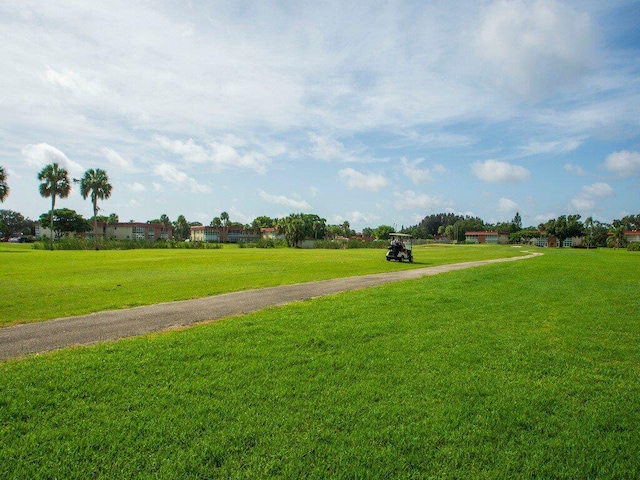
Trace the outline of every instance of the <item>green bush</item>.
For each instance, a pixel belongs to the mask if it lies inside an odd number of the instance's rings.
[[[216,243],[208,243],[197,241],[190,242],[170,240],[138,240],[126,239],[122,240],[112,239],[100,239],[97,247],[101,250],[121,250],[144,249],[218,249],[222,248],[222,244]],[[53,245],[55,250],[91,250],[95,249],[95,244],[93,239],[78,238],[63,238],[55,241]],[[47,250],[51,247],[47,238],[33,244],[33,248],[39,250]]]
[[[249,242],[237,244],[239,248],[283,248],[287,246],[286,241],[281,239],[260,239],[255,242]]]
[[[640,251],[640,242],[632,242],[628,244],[626,248],[629,251],[633,251],[635,252]]]

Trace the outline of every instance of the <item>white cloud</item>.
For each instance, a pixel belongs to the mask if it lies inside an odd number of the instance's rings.
[[[558,214],[554,212],[550,212],[548,213],[544,213],[536,215],[534,219],[538,224],[543,223],[545,223],[550,220],[558,217]]]
[[[153,138],[157,141],[162,148],[168,151],[176,154],[182,156],[183,160],[188,163],[204,163],[209,161],[210,157],[202,146],[196,144],[194,140],[190,138],[185,142],[177,140],[170,140],[169,138],[155,134]]]
[[[371,191],[377,191],[386,186],[387,186],[388,182],[386,178],[380,174],[368,173],[369,174],[362,173],[351,168],[339,170],[338,174],[340,177],[346,184],[350,188],[356,188]]]
[[[444,201],[440,198],[436,196],[432,196],[422,193],[417,193],[410,190],[402,193],[398,192],[394,192],[394,196],[396,197],[395,205],[398,210],[419,208],[426,211],[434,211],[446,207],[450,207],[450,203]]]
[[[139,172],[142,171],[136,167],[130,160],[126,159],[114,150],[110,148],[106,147],[101,147],[101,151],[110,163],[122,168],[124,171],[132,173]]]
[[[132,184],[126,184],[125,187],[131,192],[138,193],[146,191],[146,187],[140,183],[136,182]]]
[[[422,160],[418,160],[411,162],[406,158],[403,157],[401,160],[401,164],[403,169],[403,173],[409,178],[411,179],[414,184],[418,184],[433,180],[433,175],[429,169],[420,169],[416,166],[423,161]]]
[[[476,177],[486,182],[503,184],[510,183],[519,183],[524,181],[529,177],[530,173],[527,169],[521,166],[514,165],[504,162],[493,160],[487,160],[484,162],[477,161],[472,164],[472,171]]]
[[[634,151],[625,151],[614,152],[607,156],[604,166],[607,170],[615,173],[624,178],[634,176],[640,174],[640,152]]]
[[[570,164],[565,164],[564,167],[565,171],[566,171],[579,177],[587,176],[586,175],[586,173],[582,167],[576,165]]]
[[[509,213],[516,212],[518,209],[518,204],[515,202],[509,199],[503,197],[499,199],[498,206],[498,211],[505,213]]]
[[[163,192],[164,190],[163,186],[160,184],[156,182],[152,182],[153,188],[154,186],[154,191],[157,193]]]
[[[263,190],[259,190],[260,197],[266,202],[279,205],[284,205],[295,209],[302,210],[310,210],[311,207],[306,201],[293,199],[282,195],[275,195],[267,193]]]
[[[615,195],[615,190],[609,185],[606,183],[600,182],[587,186],[583,186],[581,192],[572,199],[569,206],[582,213],[587,213],[592,211],[598,207],[598,203],[607,198],[614,197]]]
[[[97,82],[88,80],[71,70],[67,70],[64,72],[59,72],[47,65],[47,69],[46,76],[47,80],[53,84],[57,85],[69,90],[78,95],[83,94],[87,94],[93,96],[104,93],[107,90]]]
[[[556,153],[560,154],[570,152],[575,150],[582,144],[583,140],[582,138],[569,138],[562,140],[556,141],[542,142],[534,140],[523,146],[519,147],[522,152],[522,156],[528,156],[551,153]]]
[[[55,147],[44,143],[26,145],[22,150],[22,154],[28,165],[39,169],[51,163],[58,163],[64,168],[68,170],[71,176],[81,176],[84,172],[84,168],[78,163],[69,159],[64,153]]]
[[[314,186],[310,186],[312,187],[309,187],[310,192],[312,197],[317,197],[319,193],[319,189]]]
[[[177,140],[170,140],[169,138],[155,134],[154,138],[162,148],[170,152],[181,156],[184,162],[189,163],[208,163],[222,169],[233,168],[241,168],[255,171],[261,174],[265,174],[270,161],[264,154],[254,151],[243,154],[239,153],[234,146],[214,141],[210,142],[207,148],[197,143],[191,138],[184,142]],[[237,141],[237,137],[231,137],[232,141]]]
[[[312,145],[309,149],[309,153],[312,157],[326,161],[337,160],[345,160],[348,155],[343,144],[336,140],[325,136],[321,136],[313,132],[309,132],[308,137]]]
[[[181,187],[188,187],[192,193],[209,193],[214,190],[208,185],[201,185],[194,179],[190,177],[183,172],[180,171],[170,164],[163,163],[154,168],[154,172],[166,182]]]
[[[531,2],[520,0],[496,1],[486,8],[481,21],[477,36],[477,46],[482,56],[489,61],[491,69],[488,73],[498,85],[504,86],[516,93],[536,98],[553,92],[562,87],[573,84],[591,68],[594,59],[597,34],[588,14],[581,13],[554,0],[539,0]]]
[[[443,164],[437,163],[432,168],[432,169],[435,173],[442,174],[446,173],[446,169]]]

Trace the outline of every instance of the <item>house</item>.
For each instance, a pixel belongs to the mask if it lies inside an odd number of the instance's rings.
[[[93,224],[91,221],[92,230],[82,234],[78,234],[79,237],[92,238],[96,236],[107,239],[117,239],[122,240],[126,239],[141,240],[166,240],[172,238],[172,225],[166,226],[159,223],[148,223],[134,222],[109,224],[106,222],[97,222],[97,230],[93,231]],[[36,233],[36,238],[50,238],[51,234],[51,229],[40,226],[37,221],[35,227]]]
[[[509,239],[509,233],[505,232],[501,232],[491,231],[487,232],[483,231],[470,231],[465,233],[465,240],[467,243],[492,244],[499,244],[503,245],[508,243]]]
[[[190,239],[193,241],[229,243],[241,243],[254,242],[263,237],[261,230],[251,229],[246,229],[242,226],[194,226],[190,228]]]
[[[622,233],[625,235],[626,240],[628,243],[635,242],[640,242],[640,230],[627,230]]]

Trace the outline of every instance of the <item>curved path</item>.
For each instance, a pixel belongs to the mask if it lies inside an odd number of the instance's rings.
[[[0,329],[0,360],[34,354],[72,346],[112,340],[210,321],[234,315],[250,313],[264,308],[362,288],[495,263],[520,260],[537,256],[541,253],[531,253],[526,256],[460,263],[393,272],[343,278],[243,291],[196,299],[166,303],[120,310],[100,312],[81,316],[62,318]]]

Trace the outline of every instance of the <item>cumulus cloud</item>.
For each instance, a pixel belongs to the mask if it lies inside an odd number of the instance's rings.
[[[483,57],[489,61],[491,68],[489,74],[500,86],[505,86],[515,93],[535,97],[546,95],[566,85],[572,84],[591,68],[595,52],[597,34],[588,14],[576,12],[572,7],[564,5],[554,0],[538,0],[533,2],[513,1],[496,1],[486,8],[481,20],[477,35],[477,47]]]
[[[398,192],[393,192],[396,199],[394,203],[397,209],[401,210],[404,209],[413,209],[417,208],[428,211],[434,211],[446,207],[450,207],[450,203],[443,201],[441,198],[423,193],[417,193],[410,190],[402,193]]]
[[[279,205],[284,205],[295,209],[302,210],[310,210],[311,206],[304,200],[298,200],[294,199],[281,195],[275,195],[267,193],[263,190],[259,190],[260,197],[266,202]]]
[[[119,167],[125,171],[132,173],[138,172],[141,170],[135,166],[132,161],[126,159],[114,150],[110,148],[106,147],[101,147],[101,151],[110,163]]]
[[[351,168],[339,170],[338,174],[344,183],[350,188],[356,188],[371,191],[377,191],[384,187],[389,183],[383,175],[371,173],[366,174]]]
[[[154,168],[154,172],[166,182],[184,188],[189,188],[192,193],[209,193],[214,190],[208,185],[199,184],[196,180],[190,177],[185,173],[180,171],[170,164],[163,163]]]
[[[581,192],[572,199],[570,203],[571,207],[580,212],[587,212],[592,211],[597,208],[598,202],[611,197],[615,197],[615,190],[609,185],[606,183],[600,182],[587,186],[583,186]]]
[[[570,164],[565,164],[564,167],[565,171],[580,177],[586,176],[586,173],[582,167],[576,165]]]
[[[72,176],[81,176],[85,169],[78,163],[69,159],[62,151],[46,143],[26,145],[22,150],[22,154],[28,165],[39,169],[51,163],[57,163],[69,171]]]
[[[229,144],[214,141],[210,142],[205,146],[199,144],[191,138],[184,142],[179,140],[172,140],[166,137],[155,134],[154,139],[163,149],[180,156],[185,163],[208,163],[222,169],[237,168],[251,170],[264,175],[267,171],[267,166],[270,162],[268,158],[262,153],[254,151],[250,151],[242,154],[233,146]]]
[[[474,175],[485,182],[502,184],[513,183],[520,183],[524,181],[529,177],[530,173],[526,168],[508,163],[494,160],[486,160],[485,162],[475,161],[471,167]]]
[[[343,160],[348,156],[342,143],[329,137],[319,135],[311,131],[308,135],[311,145],[308,151],[311,156],[315,158],[327,161],[336,160]]]
[[[503,197],[499,199],[498,206],[498,211],[505,213],[509,213],[514,212],[518,210],[518,204],[515,202],[509,199]]]
[[[401,160],[401,164],[403,169],[403,173],[409,178],[411,179],[414,184],[418,184],[433,180],[433,175],[429,169],[420,169],[417,165],[422,162],[422,160],[418,160],[411,162],[406,158],[403,157]]]
[[[142,184],[138,182],[136,182],[132,184],[127,184],[125,185],[127,189],[131,192],[138,193],[146,191],[146,187]]]
[[[607,156],[604,165],[605,169],[618,175],[623,178],[638,175],[640,175],[640,152],[634,151],[625,151],[614,152]]]

